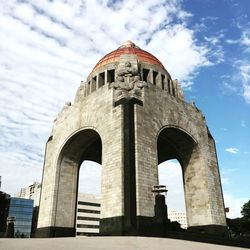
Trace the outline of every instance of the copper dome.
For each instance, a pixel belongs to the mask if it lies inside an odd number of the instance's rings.
[[[148,52],[144,50],[141,49],[132,42],[131,41],[127,41],[117,49],[111,52],[106,55],[97,63],[93,69],[93,72],[102,66],[106,65],[106,64],[118,62],[119,60],[120,55],[127,54],[137,55],[139,63],[140,62],[145,62],[151,64],[156,65],[162,68],[163,69],[165,69],[162,63],[154,56]]]

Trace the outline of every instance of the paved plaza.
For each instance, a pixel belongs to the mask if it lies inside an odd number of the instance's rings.
[[[163,249],[172,250],[179,250],[183,249],[188,250],[228,250],[247,249],[245,248],[233,247],[202,243],[181,240],[161,238],[137,237],[78,237],[76,238],[49,238],[44,239],[39,238],[35,239],[0,239],[0,249],[3,250],[51,250],[49,249],[58,250],[79,250],[77,249],[86,250],[112,250],[110,249],[119,250],[165,250]]]

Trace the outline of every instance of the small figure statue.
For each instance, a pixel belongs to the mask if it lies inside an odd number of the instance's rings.
[[[119,97],[117,96],[123,95],[128,96],[130,92],[134,95],[141,96],[141,90],[142,88],[147,86],[147,83],[143,81],[140,81],[140,79],[137,67],[132,67],[132,63],[128,61],[124,63],[126,64],[119,64],[118,66],[116,80],[115,82],[111,84],[111,88],[112,87],[116,90],[117,90],[116,96]]]

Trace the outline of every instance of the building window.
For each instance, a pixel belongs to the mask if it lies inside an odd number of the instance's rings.
[[[171,93],[171,91],[170,88],[171,90],[170,85],[170,79],[167,80],[167,85],[168,93]]]
[[[100,221],[100,218],[90,217],[81,216],[77,216],[77,220],[82,220],[95,221]]]
[[[91,85],[89,80],[87,88],[87,94],[88,96],[91,92],[90,89]]]
[[[110,83],[114,82],[115,80],[115,70],[108,70],[107,73],[107,82]]]
[[[95,203],[89,202],[79,201],[78,204],[81,205],[93,206],[100,207],[100,204],[99,203]]]
[[[148,82],[149,72],[151,72],[147,69],[143,69],[143,73],[142,71],[143,75],[143,78],[142,76],[143,81]]]
[[[99,229],[100,226],[99,225],[95,225],[81,224],[77,224],[77,228],[95,228]]]
[[[156,78],[158,73],[155,71],[153,71],[153,85],[156,85]]]
[[[175,88],[174,85],[172,89],[173,92],[173,96],[176,96]]]
[[[98,87],[100,87],[104,85],[105,81],[105,72],[101,73],[100,72],[98,79]]]
[[[91,92],[91,93],[96,90],[96,85],[97,77],[96,76],[92,78]]]
[[[165,76],[163,75],[161,75],[161,78],[162,90],[166,89],[165,88],[164,84],[165,82]]]
[[[79,209],[77,210],[78,212],[89,213],[100,214],[100,211],[96,210],[84,209]]]

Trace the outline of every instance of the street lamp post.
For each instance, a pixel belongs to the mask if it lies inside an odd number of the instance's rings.
[[[155,223],[156,227],[155,229],[157,234],[160,235],[165,235],[167,230],[168,223],[168,219],[167,206],[165,202],[165,196],[168,191],[165,185],[154,185],[152,189],[152,192],[156,194],[155,197],[155,204],[154,208],[155,212]]]
[[[16,219],[16,217],[8,217],[7,220],[7,225],[6,234],[6,238],[14,238],[14,233],[15,231],[14,226]]]

